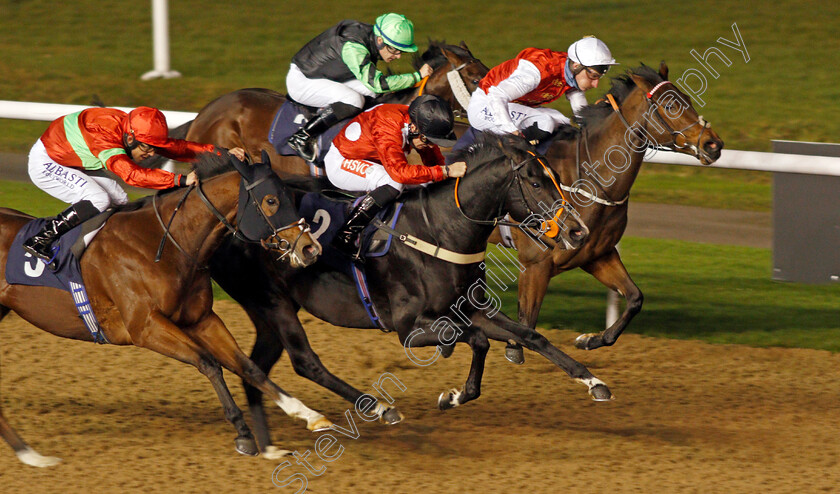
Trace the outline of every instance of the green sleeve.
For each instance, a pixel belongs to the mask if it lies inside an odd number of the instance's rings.
[[[419,82],[421,78],[419,72],[404,74],[398,74],[386,76],[378,70],[375,64],[370,61],[370,53],[363,45],[353,42],[346,42],[342,48],[342,59],[354,76],[368,88],[375,93],[384,93],[396,91],[408,88]]]

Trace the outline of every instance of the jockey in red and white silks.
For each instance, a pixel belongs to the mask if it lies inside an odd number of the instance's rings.
[[[500,134],[513,133],[519,134],[535,125],[544,135],[552,133],[558,125],[570,123],[570,119],[557,110],[540,106],[554,101],[564,94],[576,115],[587,103],[584,92],[597,86],[600,78],[615,62],[605,44],[596,38],[588,37],[573,43],[569,48],[569,52],[559,52],[547,49],[527,48],[520,52],[514,59],[506,61],[490,70],[472,96],[468,109],[468,117],[471,126],[478,130]]]
[[[390,185],[399,191],[407,184],[419,184],[444,180],[446,176],[444,170],[445,162],[438,146],[432,143],[422,143],[417,149],[424,166],[409,165],[406,154],[412,149],[409,106],[393,104],[383,104],[367,110],[350,121],[336,137],[325,159],[325,163],[328,179],[337,187],[351,191],[371,191],[382,185]]]

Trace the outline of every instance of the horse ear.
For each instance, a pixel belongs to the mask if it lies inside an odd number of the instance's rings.
[[[455,67],[459,66],[462,63],[459,57],[453,52],[441,46],[441,52],[451,64]]]
[[[263,149],[261,155],[261,163],[270,167],[271,164],[269,155],[268,155],[267,151]]]
[[[467,46],[463,40],[461,40],[459,44],[459,46],[468,51],[469,51],[468,47]]]
[[[630,76],[636,85],[638,87],[644,91],[649,91],[653,86],[644,78],[633,73],[629,73]]]
[[[667,65],[664,60],[660,62],[659,73],[663,80],[668,80],[668,69]]]

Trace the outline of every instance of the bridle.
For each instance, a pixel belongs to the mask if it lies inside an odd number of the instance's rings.
[[[646,93],[646,101],[648,102],[649,108],[656,116],[659,122],[670,134],[673,140],[671,144],[658,146],[658,148],[674,151],[682,151],[689,150],[691,155],[700,160],[704,157],[708,159],[712,158],[701,150],[700,142],[707,129],[710,129],[711,125],[709,122],[705,121],[702,115],[698,115],[698,119],[694,122],[679,130],[675,130],[662,116],[658,110],[661,105],[657,102],[653,100],[653,95],[662,87],[668,84],[674,85],[668,80],[659,83]],[[685,132],[698,125],[702,128],[695,144],[689,144]],[[616,103],[612,95],[608,95],[613,108],[621,115]],[[684,142],[682,146],[677,143],[678,137],[682,137]],[[630,128],[623,116],[620,117],[625,126]]]
[[[553,172],[546,164],[542,157],[532,152],[528,151],[530,155],[518,163],[511,158],[509,161],[513,178],[506,183],[503,196],[507,196],[508,192],[515,182],[519,191],[519,199],[524,205],[529,215],[528,218],[541,216],[532,209],[527,200],[522,178],[522,169],[528,163],[535,160],[541,165],[551,179],[556,189],[560,193],[561,199],[560,207],[551,219],[543,222],[538,228],[540,234],[544,234],[550,238],[555,238],[560,232],[559,224],[564,223],[570,216],[580,219],[573,208],[568,207],[568,202],[562,191],[562,184],[558,184]],[[463,217],[472,223],[482,225],[515,227],[523,224],[506,220],[506,216],[501,213],[502,204],[496,217],[490,220],[481,220],[469,217],[463,210],[459,198],[459,192],[460,177],[455,180],[454,197],[456,207]]]
[[[154,261],[159,263],[167,237],[174,244],[179,251],[188,257],[197,265],[195,258],[183,249],[169,232],[172,221],[190,193],[195,189],[204,204],[235,238],[245,243],[260,244],[264,249],[278,251],[282,254],[276,260],[282,260],[293,252],[302,236],[310,230],[303,218],[297,221],[281,227],[275,227],[270,219],[261,208],[259,202],[254,194],[253,189],[269,177],[267,176],[244,186],[248,196],[248,204],[256,209],[271,232],[267,237],[260,239],[251,239],[228,221],[224,215],[215,207],[203,191],[201,184],[189,186],[180,200],[168,222],[165,226],[156,204],[157,194],[153,196],[152,202],[155,213],[159,223],[165,230]],[[280,233],[296,227],[301,230],[292,243],[279,237]]]
[[[455,116],[459,118],[466,118],[466,113],[468,108],[471,95],[465,84],[461,71],[467,67],[475,63],[482,63],[474,57],[456,67],[450,60],[449,65],[452,69],[446,73],[447,80],[456,100],[461,107],[460,109],[452,109]],[[419,84],[418,97],[422,95],[425,89],[425,86],[430,76],[423,79]]]
[[[700,147],[700,142],[706,130],[710,128],[711,124],[704,120],[702,115],[698,115],[698,120],[679,130],[675,130],[662,116],[658,110],[661,105],[653,99],[653,95],[663,86],[671,81],[662,81],[645,94],[645,100],[648,104],[648,110],[645,114],[651,113],[655,114],[659,122],[669,132],[673,139],[670,144],[656,146],[655,149],[661,149],[673,151],[691,150],[693,156],[699,160],[705,154]],[[629,198],[629,194],[618,201],[603,199],[578,187],[573,188],[560,184],[567,192],[579,194],[599,204],[607,206],[618,206],[626,203]],[[581,132],[576,143],[576,168],[578,176],[580,176],[580,150],[582,142],[589,163],[593,163],[589,149],[586,126],[582,126]],[[608,93],[606,98],[626,129],[636,133],[621,112],[620,108],[613,95]],[[697,139],[696,145],[688,144],[688,140],[684,133],[698,124],[703,128]],[[678,144],[677,139],[681,136],[684,142],[682,146]],[[606,196],[606,190],[596,181],[597,185]]]

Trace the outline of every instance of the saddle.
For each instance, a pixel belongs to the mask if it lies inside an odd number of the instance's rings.
[[[296,152],[287,145],[288,138],[305,125],[307,121],[314,117],[318,109],[295,102],[287,96],[285,101],[276,114],[269,129],[268,140],[281,156],[297,156]],[[346,119],[339,122],[317,137],[318,154],[314,161],[310,163],[310,174],[314,177],[321,177],[326,176],[324,165],[324,159],[331,146],[333,140],[350,119]]]

